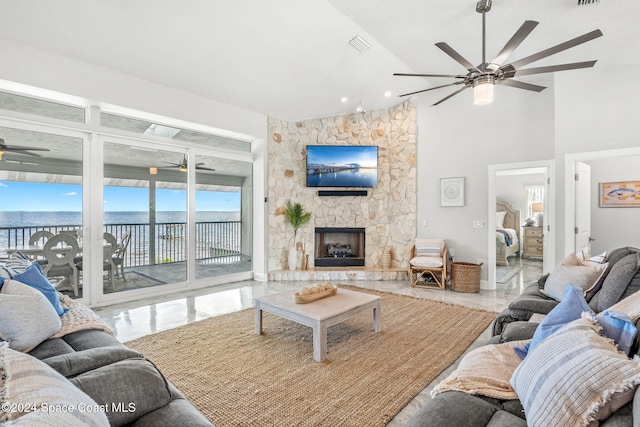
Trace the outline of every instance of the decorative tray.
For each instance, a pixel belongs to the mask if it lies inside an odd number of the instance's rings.
[[[298,291],[294,293],[294,302],[298,304],[302,304],[312,302],[329,296],[336,295],[337,291],[337,288],[333,288],[331,289],[325,290],[311,294],[307,295],[300,295]]]

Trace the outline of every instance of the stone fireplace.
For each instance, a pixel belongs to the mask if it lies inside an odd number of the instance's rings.
[[[269,280],[306,280],[315,281],[360,280],[403,280],[407,275],[408,255],[417,232],[416,131],[416,100],[412,98],[391,108],[361,113],[291,122],[273,117],[268,118],[268,180],[267,251]],[[378,186],[361,192],[359,188],[340,188],[338,192],[327,194],[320,189],[306,186],[306,149],[308,145],[357,145],[378,147]],[[302,269],[305,264],[299,262],[296,269],[288,269],[288,256],[294,230],[284,217],[287,201],[299,203],[312,214],[309,222],[298,230],[296,240],[301,243],[306,241],[305,256],[309,256],[309,270]],[[319,239],[316,233],[317,228],[338,229],[343,227],[359,228],[366,231],[348,239],[340,233],[330,233]],[[391,250],[393,254],[390,269],[382,269],[384,255]],[[353,268],[341,268],[346,265],[357,265]]]
[[[324,228],[315,228],[315,251],[314,266],[318,267],[345,266],[365,266],[365,228]]]

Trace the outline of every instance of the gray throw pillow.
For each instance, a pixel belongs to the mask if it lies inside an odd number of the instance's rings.
[[[599,292],[589,301],[589,306],[597,313],[606,310],[612,305],[620,301],[632,279],[638,271],[640,267],[640,254],[636,252],[631,252],[623,258],[616,262],[607,275]]]

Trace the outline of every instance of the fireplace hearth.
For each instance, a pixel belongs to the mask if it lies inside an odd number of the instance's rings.
[[[315,228],[315,251],[314,266],[319,267],[342,266],[364,266],[365,248],[365,228]]]

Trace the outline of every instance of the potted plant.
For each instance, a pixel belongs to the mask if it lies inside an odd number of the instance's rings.
[[[303,206],[299,203],[291,203],[291,201],[287,201],[285,211],[285,220],[293,226],[294,232],[289,248],[288,261],[289,270],[295,270],[297,265],[297,259],[296,242],[298,229],[308,223],[311,217],[311,213],[304,210]]]

